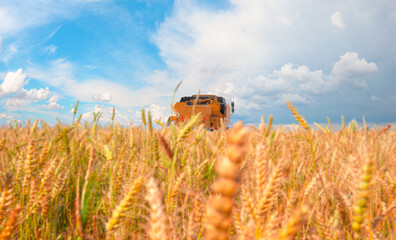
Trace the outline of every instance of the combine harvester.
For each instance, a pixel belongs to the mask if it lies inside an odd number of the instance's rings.
[[[187,96],[181,98],[180,101],[175,104],[173,108],[174,108],[176,116],[171,116],[169,117],[167,125],[170,125],[171,120],[176,126],[181,122],[187,121],[191,118],[193,114],[201,113],[203,118],[202,123],[206,129],[211,130],[220,128],[222,120],[226,129],[230,126],[230,116],[234,111],[234,102],[231,102],[231,108],[226,102],[225,98],[219,96],[213,95],[199,95],[197,99],[197,95],[192,95],[191,97]]]

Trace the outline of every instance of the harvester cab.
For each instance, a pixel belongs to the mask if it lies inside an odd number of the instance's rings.
[[[182,122],[188,121],[194,114],[201,113],[202,117],[202,123],[206,129],[210,129],[211,130],[220,128],[222,120],[225,128],[227,128],[230,124],[230,116],[234,111],[234,104],[235,103],[231,102],[231,108],[226,102],[225,98],[220,96],[212,95],[198,95],[200,96],[195,95],[182,97],[173,107],[176,116],[170,116],[168,120],[169,125],[171,120],[175,125],[177,125]]]

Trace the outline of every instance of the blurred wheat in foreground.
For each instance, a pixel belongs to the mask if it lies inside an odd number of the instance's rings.
[[[356,239],[396,239],[396,132],[388,127],[381,129],[371,129],[360,127],[354,121],[337,132],[329,126],[318,126],[318,131],[311,128],[289,101],[288,106],[301,127],[291,131],[280,126],[276,129],[272,127],[272,115],[266,125],[264,117],[259,127],[246,127],[239,121],[231,130],[210,132],[196,125],[197,120],[183,126],[158,129],[153,128],[150,113],[145,126],[124,128],[116,123],[104,126],[75,123],[71,126],[59,123],[53,128],[42,122],[24,126],[3,126],[0,130],[0,239]]]

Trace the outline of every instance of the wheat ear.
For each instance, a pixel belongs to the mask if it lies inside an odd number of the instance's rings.
[[[226,157],[219,161],[216,166],[216,170],[218,174],[218,178],[215,182],[212,187],[214,195],[211,199],[208,208],[208,222],[206,226],[206,239],[210,240],[219,239],[228,239],[228,231],[233,222],[232,213],[232,209],[234,202],[234,198],[239,186],[239,168],[246,152],[246,146],[249,130],[243,126],[243,122],[237,122],[230,131],[228,137],[228,145],[226,151]]]
[[[6,224],[6,226],[4,230],[0,233],[0,240],[10,240],[11,238],[12,232],[15,228],[16,229],[18,222],[18,216],[21,209],[21,206],[18,204],[13,210],[10,215]]]
[[[177,138],[177,142],[179,142],[181,141],[189,135],[191,131],[195,126],[196,125],[200,122],[202,118],[201,113],[197,113],[199,114],[194,115],[188,123],[180,130]]]
[[[129,211],[133,202],[133,198],[138,192],[143,182],[143,179],[144,178],[140,177],[136,180],[135,180],[126,196],[124,197],[112,213],[112,216],[107,223],[106,226],[107,233],[106,236],[107,239],[110,239],[110,234],[118,228],[121,223],[122,220],[125,216],[125,212]]]
[[[12,175],[10,174],[6,174],[5,181],[2,193],[0,197],[0,224],[2,220],[5,212],[6,212],[8,207],[11,205],[13,196],[12,197],[13,188],[12,179]]]
[[[363,173],[361,177],[361,181],[358,188],[358,196],[357,200],[353,209],[354,213],[353,219],[352,228],[354,232],[353,235],[353,239],[362,239],[362,225],[366,218],[367,211],[369,198],[370,194],[370,186],[373,175],[374,167],[374,162],[370,157],[368,161],[363,168]]]
[[[164,148],[165,152],[170,159],[173,159],[173,153],[169,145],[165,139],[161,134],[161,132],[160,134],[158,131],[157,136],[160,141],[161,146]]]
[[[262,219],[265,215],[267,211],[269,211],[272,205],[272,202],[276,195],[277,197],[277,189],[285,175],[286,175],[286,166],[287,162],[285,159],[281,159],[275,170],[272,174],[267,183],[264,189],[264,192],[260,195],[262,196],[258,201],[257,205],[256,206],[256,211],[257,217]]]
[[[294,239],[298,231],[298,228],[306,223],[308,219],[308,208],[304,205],[302,208],[297,211],[294,215],[288,222],[286,227],[282,229],[282,230],[278,239],[285,240],[289,240]]]
[[[150,206],[150,227],[149,234],[152,240],[169,240],[169,233],[168,220],[165,214],[164,207],[162,201],[162,195],[160,190],[157,184],[152,177],[146,185],[147,190],[147,194],[146,198]]]
[[[391,204],[390,204],[386,210],[373,220],[372,224],[371,225],[372,229],[373,228],[389,214],[394,210],[396,209],[396,199],[394,199]]]
[[[299,114],[297,110],[290,101],[286,101],[286,103],[289,109],[292,113],[294,117],[303,128],[308,131],[309,130],[310,130],[309,126],[304,118]]]

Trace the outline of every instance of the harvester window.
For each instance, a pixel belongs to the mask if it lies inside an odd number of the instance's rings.
[[[226,101],[223,97],[217,97],[218,101],[218,102],[223,103],[224,103],[225,105]]]
[[[222,97],[217,97],[217,99],[220,104],[220,113],[225,114],[226,108],[226,102],[224,98]]]
[[[196,99],[192,97],[182,97],[180,101],[181,102],[187,102],[193,99]]]

